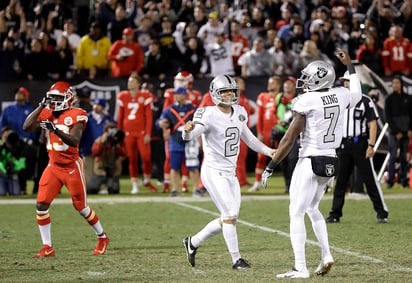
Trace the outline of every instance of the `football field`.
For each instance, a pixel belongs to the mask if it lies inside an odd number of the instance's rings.
[[[269,189],[255,193],[247,193],[247,187],[242,188],[243,193],[242,204],[237,227],[241,255],[252,264],[251,270],[237,271],[231,269],[231,260],[221,234],[210,239],[199,248],[196,258],[196,267],[192,268],[187,261],[182,239],[197,232],[207,223],[218,216],[217,211],[209,197],[197,198],[186,195],[173,198],[161,193],[155,194],[143,191],[140,195],[128,195],[130,187],[126,179],[122,180],[122,194],[113,196],[103,195],[89,196],[89,204],[97,213],[110,239],[110,244],[104,256],[92,256],[96,243],[95,234],[84,219],[74,210],[66,188],[50,207],[53,243],[56,253],[55,258],[32,259],[42,246],[36,220],[34,196],[25,196],[18,198],[0,197],[0,282],[288,282],[293,280],[276,279],[276,274],[285,272],[293,266],[293,254],[289,239],[288,197],[283,194],[281,177],[276,176],[270,180]],[[306,248],[307,264],[311,277],[305,282],[412,282],[412,219],[411,215],[412,190],[396,187],[391,190],[384,189],[385,200],[389,209],[389,224],[376,224],[376,215],[367,196],[347,195],[344,210],[344,215],[339,224],[328,224],[329,238],[335,264],[327,276],[319,277],[313,274],[320,260],[320,251],[308,218],[306,218],[308,237]],[[326,216],[331,206],[332,193],[327,193],[321,203],[320,210]]]

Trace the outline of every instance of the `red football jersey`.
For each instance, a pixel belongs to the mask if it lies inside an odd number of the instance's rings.
[[[401,72],[406,70],[410,70],[410,64],[412,61],[412,45],[409,40],[410,39],[405,38],[401,38],[399,42],[391,38],[387,38],[384,42],[382,53],[383,66],[385,70],[389,70],[393,72]]]
[[[210,92],[206,92],[208,93],[205,93],[199,106],[199,107],[214,106],[215,104],[212,99],[211,94],[210,96]]]
[[[240,56],[249,51],[249,43],[247,38],[240,34],[236,36],[232,36],[231,40],[232,42],[232,57],[234,65],[236,66],[238,65],[237,62]]]
[[[276,95],[273,96],[269,93],[265,92],[258,95],[257,102],[258,109],[257,120],[257,133],[265,135],[270,134],[272,129],[277,123],[278,119],[276,113]]]
[[[134,98],[128,90],[126,91],[121,91],[118,95],[117,99],[118,111],[118,116],[117,120],[118,128],[125,131],[126,135],[131,134],[147,134],[151,135],[152,127],[152,112],[151,105],[153,100],[153,96],[151,92],[144,90],[138,92]]]
[[[43,121],[48,120],[52,122],[55,126],[57,128],[64,133],[69,134],[74,125],[78,123],[83,123],[84,129],[88,119],[87,112],[80,108],[70,108],[65,111],[58,117],[54,116],[51,110],[44,108],[38,117],[38,121]],[[72,163],[79,159],[79,146],[75,147],[70,146],[66,144],[55,134],[45,130],[46,145],[49,155],[50,163],[65,164]]]
[[[198,107],[200,104],[202,100],[202,95],[199,91],[190,89],[187,89],[187,95],[186,102],[190,102],[191,103],[195,106]],[[164,111],[167,107],[175,102],[174,99],[174,93],[173,95],[174,89],[172,88],[168,88],[170,89],[166,89],[164,95],[165,100],[164,102],[163,109]]]

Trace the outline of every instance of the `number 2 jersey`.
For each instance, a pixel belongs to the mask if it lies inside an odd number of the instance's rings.
[[[240,137],[254,151],[268,155],[270,154],[271,149],[259,141],[253,134],[247,126],[248,118],[246,110],[241,105],[232,105],[232,113],[223,113],[215,106],[210,106],[203,108],[198,108],[194,115],[195,128],[192,132],[188,133],[183,132],[183,140],[193,139],[202,134],[204,157],[203,165],[206,165],[210,167],[227,171],[235,170],[240,148]]]
[[[39,115],[38,121],[43,121],[47,120],[52,122],[55,126],[57,128],[64,133],[69,134],[75,124],[79,123],[83,123],[83,130],[85,127],[88,119],[87,112],[80,108],[70,108],[64,111],[57,117],[55,117],[50,109],[44,108]],[[74,162],[79,159],[79,146],[75,147],[67,145],[55,134],[45,130],[46,146],[51,164],[69,164]]]
[[[344,115],[346,108],[354,108],[362,96],[360,81],[357,74],[350,74],[350,90],[344,87],[340,87],[332,88],[325,92],[317,91],[307,92],[295,98],[292,102],[292,110],[306,116],[306,124],[303,132],[301,133],[299,157],[305,157],[321,155],[327,155],[332,156],[336,155],[336,149],[340,146],[343,134]]]

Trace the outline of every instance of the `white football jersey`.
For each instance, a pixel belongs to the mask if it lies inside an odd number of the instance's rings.
[[[217,107],[213,106],[202,108],[198,108],[194,115],[193,123],[204,125],[205,130],[202,134],[204,157],[203,164],[213,168],[225,170],[231,170],[237,167],[236,166],[240,148],[240,138],[245,127],[247,129],[248,116],[246,111],[241,105],[232,105],[233,112],[229,114],[221,112]]]
[[[306,116],[306,123],[305,128],[300,137],[300,148],[299,157],[308,157],[314,155],[336,155],[336,148],[340,147],[343,133],[344,115],[346,108],[355,106],[357,101],[360,99],[360,95],[355,95],[346,88],[342,87],[336,87],[324,92],[312,91],[314,92],[307,92],[295,98],[292,103],[292,110]]]

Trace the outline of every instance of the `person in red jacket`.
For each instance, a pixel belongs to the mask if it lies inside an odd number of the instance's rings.
[[[133,72],[139,73],[142,70],[144,57],[142,49],[138,43],[134,41],[134,33],[133,29],[129,28],[125,28],[123,31],[123,40],[116,40],[111,47],[108,53],[108,58],[112,63],[112,70],[111,68],[112,77],[127,77]]]
[[[258,111],[257,116],[257,136],[260,141],[269,146],[271,146],[271,134],[272,128],[276,126],[278,119],[276,112],[276,97],[279,93],[282,85],[282,79],[278,76],[273,76],[268,78],[267,92],[260,93],[257,98]],[[252,187],[247,191],[252,192],[257,191],[260,187],[260,183],[262,174],[266,166],[267,159],[265,155],[259,154],[258,153],[256,166],[255,171],[255,181]]]
[[[132,183],[132,194],[139,194],[138,177],[138,153],[142,160],[143,178],[143,184],[153,192],[157,192],[157,190],[150,182],[152,169],[151,154],[151,146],[150,146],[152,127],[152,111],[151,107],[153,96],[149,91],[140,89],[142,79],[136,74],[131,74],[128,80],[128,90],[122,91],[117,95],[117,111],[118,115],[117,120],[117,127],[125,132],[125,140],[127,152],[129,160],[129,172]]]
[[[410,74],[411,68],[410,68],[412,61],[412,45],[408,38],[404,38],[402,35],[403,31],[400,25],[396,24],[391,27],[389,31],[389,37],[385,39],[383,46],[382,53],[382,59],[385,76],[390,76],[396,73],[401,74],[407,76]]]

